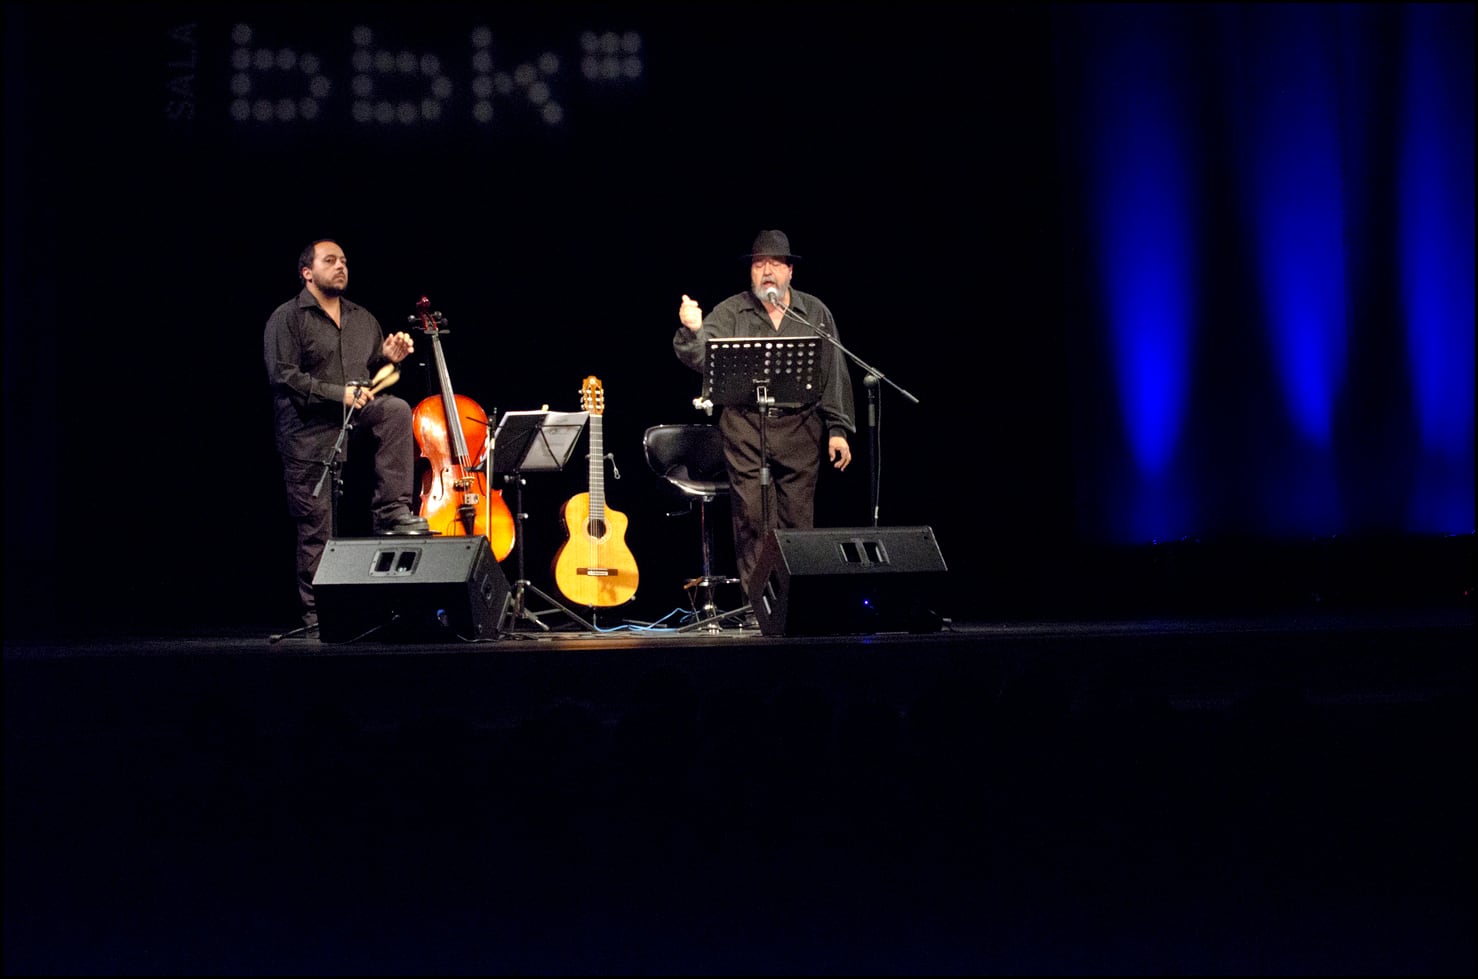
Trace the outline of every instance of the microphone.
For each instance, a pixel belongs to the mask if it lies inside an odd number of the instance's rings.
[[[764,299],[772,305],[779,305],[779,295],[778,290],[773,286],[765,288],[764,295]]]

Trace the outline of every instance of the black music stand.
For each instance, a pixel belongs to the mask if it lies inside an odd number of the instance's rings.
[[[542,621],[542,616],[560,613],[589,631],[595,631],[593,624],[585,621],[529,582],[525,574],[523,489],[525,472],[558,472],[565,467],[588,420],[589,412],[557,412],[544,410],[504,412],[494,435],[491,464],[495,472],[508,473],[502,478],[515,486],[515,542],[518,575],[506,609],[504,631],[514,631],[521,620],[527,620],[541,630],[549,631],[549,626]],[[553,607],[542,611],[530,611],[526,605],[525,592],[531,592]]]
[[[821,341],[819,337],[778,337],[712,338],[707,341],[704,364],[706,399],[713,404],[758,410],[760,441],[760,481],[763,534],[771,529],[769,491],[771,480],[768,462],[767,421],[770,408],[799,407],[819,401],[819,364]]]
[[[821,343],[818,337],[712,338],[706,343],[704,376],[708,391],[707,397],[713,404],[746,407],[795,407],[813,403],[819,399],[817,374]]]

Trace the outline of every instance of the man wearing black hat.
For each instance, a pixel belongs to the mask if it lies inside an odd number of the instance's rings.
[[[810,529],[814,524],[814,501],[822,454],[837,470],[845,470],[852,459],[847,435],[856,432],[852,381],[840,349],[823,340],[819,360],[819,400],[799,407],[766,407],[764,438],[770,481],[767,500],[762,498],[760,408],[732,405],[721,409],[718,426],[724,439],[738,572],[747,592],[763,541],[771,528]],[[816,296],[791,289],[795,259],[787,236],[779,230],[761,230],[746,258],[750,266],[750,288],[719,303],[705,316],[697,301],[683,294],[673,346],[679,361],[702,373],[708,340],[721,338],[838,336],[832,312]]]

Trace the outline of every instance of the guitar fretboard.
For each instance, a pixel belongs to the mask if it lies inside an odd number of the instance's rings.
[[[601,414],[591,414],[589,418],[590,445],[589,464],[589,518],[592,525],[597,527],[603,525],[605,518],[604,490],[603,481],[604,461],[602,419]]]

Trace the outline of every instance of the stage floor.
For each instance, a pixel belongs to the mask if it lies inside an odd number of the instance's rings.
[[[1361,610],[1308,610],[1277,614],[945,623],[937,632],[771,637],[751,628],[727,626],[716,632],[634,624],[595,628],[565,623],[545,631],[527,625],[481,641],[441,640],[320,642],[241,626],[188,633],[6,641],[6,671],[45,676],[47,663],[71,663],[75,678],[116,671],[208,676],[209,670],[292,671],[310,663],[374,663],[378,673],[456,674],[461,694],[469,677],[499,689],[487,706],[550,696],[550,685],[567,684],[569,694],[624,704],[637,680],[657,666],[683,671],[701,691],[742,686],[756,693],[804,681],[844,699],[876,698],[902,709],[923,689],[964,671],[976,676],[997,675],[1003,688],[1011,675],[1052,673],[1066,697],[1092,698],[1092,684],[1117,684],[1122,695],[1138,701],[1161,699],[1179,708],[1224,707],[1262,689],[1288,689],[1311,701],[1426,699],[1472,693],[1474,612],[1466,606]],[[526,691],[514,679],[542,679]],[[71,689],[80,696],[88,683]]]
[[[1474,611],[1466,607],[1126,620],[949,623],[939,633],[798,637],[643,630],[510,635],[482,643],[273,642],[263,630],[5,643],[5,967],[15,974],[1467,974],[1474,964]]]

